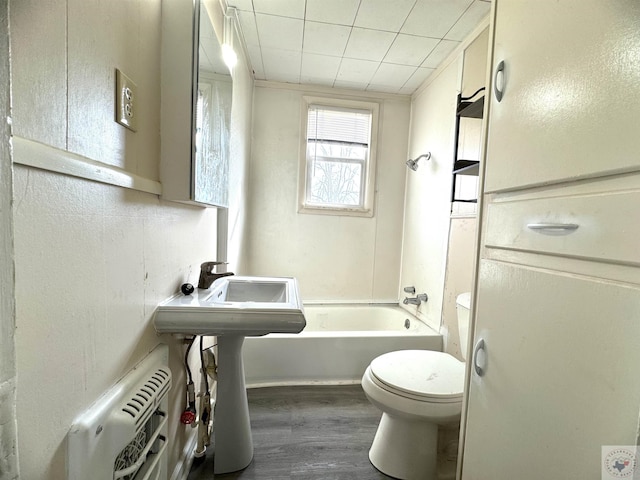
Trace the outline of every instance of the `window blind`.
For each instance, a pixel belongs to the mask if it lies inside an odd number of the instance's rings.
[[[366,110],[358,110],[334,108],[325,106],[314,105],[310,105],[308,110],[307,141],[319,141],[331,143],[348,144],[355,144],[365,146],[369,146],[371,125],[371,113]]]

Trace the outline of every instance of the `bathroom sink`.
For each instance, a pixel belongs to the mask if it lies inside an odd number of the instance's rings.
[[[158,333],[217,336],[217,383],[215,412],[216,420],[214,439],[216,450],[216,460],[213,474],[221,474],[241,470],[249,464],[253,456],[253,447],[243,365],[242,346],[246,336],[260,336],[270,333],[299,333],[306,325],[304,310],[295,278],[235,276],[223,276],[214,281],[208,289],[198,289],[190,295],[178,294],[159,304],[155,313],[154,325]]]
[[[295,278],[272,277],[228,276],[219,278],[206,290],[198,289],[191,295],[176,295],[158,305],[154,321],[157,332],[193,335],[204,335],[221,336],[226,335],[259,336],[271,333],[299,333],[306,325],[302,303]]]

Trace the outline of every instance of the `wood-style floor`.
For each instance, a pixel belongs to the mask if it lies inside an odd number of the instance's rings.
[[[306,386],[248,389],[249,406],[254,445],[254,457],[252,463],[243,471],[215,476],[216,479],[273,480],[373,480],[391,478],[377,471],[369,462],[368,454],[380,417],[380,412],[369,403],[359,385],[344,385],[340,386]],[[208,480],[213,478],[214,448],[209,448],[210,452],[191,469],[188,480]]]

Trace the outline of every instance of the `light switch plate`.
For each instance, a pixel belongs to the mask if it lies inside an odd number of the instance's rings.
[[[116,98],[115,121],[127,128],[135,132],[137,131],[137,87],[135,83],[118,69],[116,69]]]

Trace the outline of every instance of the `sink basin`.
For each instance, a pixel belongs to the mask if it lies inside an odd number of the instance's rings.
[[[204,335],[221,336],[226,335],[259,336],[271,333],[299,333],[306,325],[303,307],[295,278],[270,277],[228,276],[217,279],[208,290],[197,289],[192,295],[176,295],[158,305],[154,322],[157,332],[191,335]]]

